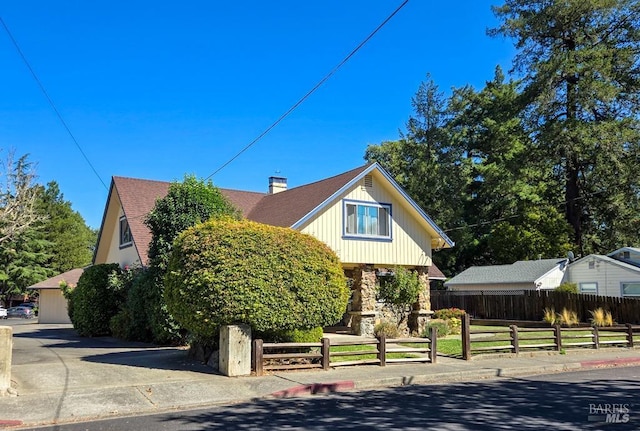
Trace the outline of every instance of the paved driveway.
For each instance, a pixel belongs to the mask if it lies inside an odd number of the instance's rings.
[[[210,368],[187,358],[187,353],[184,349],[171,347],[159,347],[144,343],[127,342],[109,337],[99,337],[93,338],[79,337],[69,324],[38,324],[36,319],[7,319],[0,324],[13,327],[12,385],[21,396],[31,393],[58,393],[69,388],[78,389],[82,388],[126,386],[159,382],[183,381],[210,377],[216,373]]]

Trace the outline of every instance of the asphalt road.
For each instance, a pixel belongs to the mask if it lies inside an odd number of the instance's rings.
[[[207,409],[46,427],[38,430],[73,431],[160,430],[327,430],[572,430],[640,430],[640,367],[620,367],[519,378],[455,384],[417,385],[369,391],[338,393],[286,399],[273,399]],[[620,423],[606,423],[607,412]]]

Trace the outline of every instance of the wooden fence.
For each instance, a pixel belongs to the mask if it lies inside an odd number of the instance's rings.
[[[383,336],[376,338],[364,338],[356,337],[352,340],[332,340],[328,338],[323,338],[320,343],[265,343],[259,339],[253,340],[252,359],[252,367],[258,377],[263,375],[265,371],[271,371],[305,369],[320,369],[327,370],[332,367],[372,364],[382,366],[391,363],[422,362],[436,363],[437,345],[437,328],[430,328],[429,338],[400,338],[390,339]],[[332,346],[364,346],[363,350],[331,351]],[[347,357],[353,358],[349,360],[340,360]]]
[[[585,326],[564,328],[558,325],[552,326],[540,327],[539,322],[530,322],[532,326],[519,326],[510,321],[477,321],[466,314],[462,320],[462,355],[465,360],[470,360],[473,354],[509,352],[517,354],[522,351],[541,350],[551,350],[560,351],[566,348],[591,348],[598,349],[602,347],[634,347],[634,337],[638,337],[640,330],[640,326],[628,324],[609,327],[597,327]],[[486,325],[497,325],[494,329],[471,330],[471,323]],[[527,322],[518,322],[525,325]]]
[[[640,324],[640,299],[632,298],[623,298],[549,291],[538,291],[530,290],[514,293],[500,294],[494,291],[431,291],[431,310],[456,307],[464,310],[475,318],[488,319],[541,321],[546,307],[559,312],[564,308],[577,313],[579,319],[586,322],[591,316],[590,311],[600,308],[611,312],[614,320],[621,324]]]

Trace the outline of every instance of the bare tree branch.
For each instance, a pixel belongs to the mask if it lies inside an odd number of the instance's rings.
[[[28,153],[15,160],[15,150],[8,150],[6,157],[0,160],[0,244],[15,237],[37,222],[42,220],[46,217],[38,213],[36,206],[37,200],[37,194],[35,166],[32,162],[28,161]]]

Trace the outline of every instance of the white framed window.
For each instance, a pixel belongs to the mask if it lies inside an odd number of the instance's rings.
[[[595,282],[585,282],[583,283],[579,283],[579,291],[580,293],[597,295],[597,283]]]
[[[344,220],[343,232],[345,237],[391,240],[392,236],[391,221],[391,205],[371,202],[365,202],[344,200],[343,218]]]
[[[625,297],[640,297],[640,282],[622,282],[621,285],[622,296]]]
[[[119,242],[120,248],[128,247],[128,246],[132,245],[132,237],[130,227],[126,218],[126,217],[122,216],[124,217],[120,217],[119,224],[119,236],[120,240]]]

